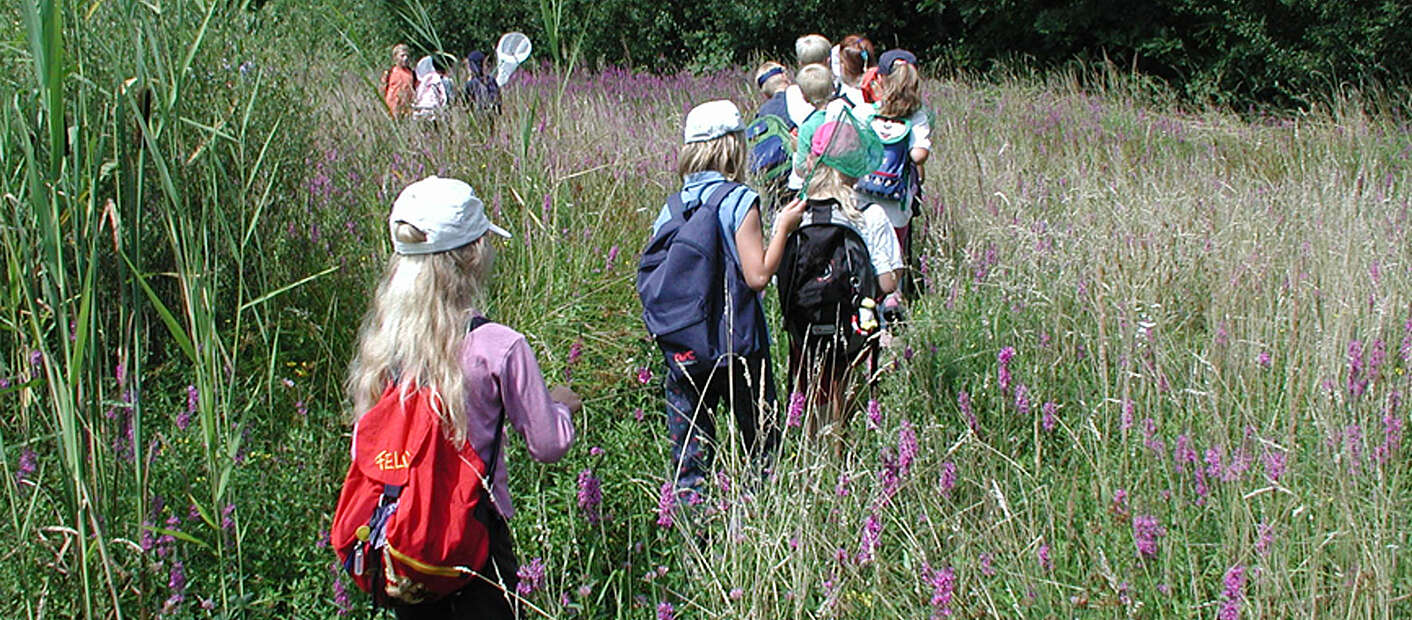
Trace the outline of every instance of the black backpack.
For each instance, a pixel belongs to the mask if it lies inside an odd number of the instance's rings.
[[[755,352],[757,331],[764,328],[764,317],[758,294],[746,283],[737,259],[726,243],[718,215],[721,202],[742,185],[724,181],[708,193],[704,202],[697,199],[683,205],[678,192],[668,198],[671,218],[652,238],[643,253],[638,270],[636,286],[643,308],[643,322],[666,357],[668,369],[676,376],[697,376],[727,362],[731,355],[746,355]]]
[[[810,202],[810,220],[790,234],[778,272],[778,286],[785,329],[794,343],[834,340],[845,346],[839,352],[854,360],[865,349],[875,330],[858,325],[859,309],[864,299],[880,300],[881,290],[864,240],[854,228],[832,222],[832,201]]]

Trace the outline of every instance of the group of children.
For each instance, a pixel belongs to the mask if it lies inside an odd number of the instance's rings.
[[[667,421],[677,502],[705,492],[716,430],[711,410],[723,401],[730,407],[749,453],[763,465],[805,402],[792,402],[788,416],[778,409],[770,339],[760,295],[777,279],[790,346],[788,390],[827,407],[812,428],[842,435],[848,376],[875,353],[888,303],[895,305],[910,223],[929,145],[914,55],[899,49],[878,56],[867,38],[852,35],[834,48],[820,35],[809,35],[795,46],[800,68],[792,78],[780,63],[765,63],[754,76],[767,99],[758,114],[783,116],[789,164],[777,185],[762,184],[768,200],[753,188],[751,137],[737,105],[724,99],[697,105],[685,117],[677,170],[684,184],[662,207],[638,276],[647,321],[664,353]],[[506,423],[524,437],[531,457],[545,462],[562,458],[575,437],[571,417],[583,404],[566,386],[549,389],[525,337],[477,312],[495,253],[491,238],[511,234],[490,222],[475,191],[465,182],[432,176],[407,186],[395,201],[387,221],[394,251],[363,321],[346,385],[354,407],[354,457],[330,537],[349,576],[403,618],[489,618],[518,616],[517,565],[505,520],[513,515],[502,448]],[[456,98],[428,56],[411,73],[407,46],[397,46],[382,85],[390,113],[417,115]],[[685,265],[692,273],[669,273],[648,304],[644,274]],[[472,82],[488,87],[485,54],[467,58]],[[427,471],[430,455],[447,455],[447,470]],[[704,324],[704,337],[684,346],[679,336]],[[437,512],[470,503],[473,515]]]
[[[452,104],[459,102],[479,111],[501,112],[500,86],[495,78],[494,58],[482,51],[472,51],[460,64],[465,76],[465,82],[458,88],[443,57],[430,55],[424,56],[412,66],[410,46],[399,44],[391,48],[392,66],[383,73],[380,85],[382,97],[390,115],[397,117],[410,116],[419,119],[434,119]]]

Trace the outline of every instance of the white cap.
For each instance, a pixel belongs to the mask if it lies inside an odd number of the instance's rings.
[[[470,185],[457,179],[441,178],[433,175],[409,185],[400,194],[395,201],[388,219],[391,230],[400,222],[406,222],[426,234],[426,241],[418,243],[398,241],[394,235],[393,244],[396,252],[405,255],[427,254],[448,251],[465,245],[478,239],[488,231],[509,238],[510,233],[490,222],[484,211],[483,203],[475,194]]]
[[[687,114],[684,126],[684,143],[691,143],[709,141],[733,132],[744,131],[745,127],[741,114],[735,104],[728,100],[715,100],[698,105]]]

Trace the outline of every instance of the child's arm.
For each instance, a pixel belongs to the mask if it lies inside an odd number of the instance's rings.
[[[536,461],[553,462],[561,459],[572,443],[574,436],[571,413],[582,404],[571,391],[566,395],[556,387],[557,394],[551,396],[533,353],[524,338],[520,336],[507,351],[500,377],[501,398],[509,424],[524,436],[530,454]]]
[[[805,207],[805,201],[795,199],[776,213],[772,236],[767,248],[763,243],[763,231],[758,205],[753,205],[735,234],[736,244],[742,270],[747,283],[755,291],[763,291],[779,266],[789,233],[799,226]]]

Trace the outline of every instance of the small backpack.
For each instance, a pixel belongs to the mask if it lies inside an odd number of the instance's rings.
[[[763,311],[757,294],[745,281],[736,257],[725,241],[718,214],[721,203],[741,184],[723,181],[704,199],[683,203],[678,192],[667,198],[671,219],[657,231],[643,252],[635,285],[643,307],[643,319],[648,331],[666,356],[668,370],[678,377],[685,375],[696,377],[727,362],[730,355],[748,355],[756,349],[756,334],[764,325]]]
[[[899,132],[885,132],[891,135],[878,134],[883,144],[883,160],[877,170],[858,179],[854,188],[865,194],[900,202],[911,193],[912,180],[915,176],[911,169],[912,165],[908,139],[911,134],[911,124],[909,120],[878,116],[872,119],[904,124],[905,129]]]
[[[329,538],[347,575],[363,590],[372,594],[374,605],[413,604],[437,599],[464,587],[486,563],[489,553],[489,535],[486,522],[476,514],[489,508],[487,495],[502,436],[503,412],[497,425],[489,464],[477,454],[469,440],[458,448],[444,434],[432,404],[439,397],[426,387],[404,394],[395,383],[389,385],[375,405],[358,420],[353,432],[352,461],[342,487]],[[478,316],[471,322],[471,331],[488,321]]]
[[[790,234],[778,271],[778,286],[785,329],[793,342],[832,340],[843,345],[840,352],[852,361],[866,348],[875,330],[858,323],[859,311],[864,299],[880,300],[881,292],[866,244],[857,231],[848,226],[832,222],[832,201],[810,203],[810,220]]]
[[[786,175],[789,171],[796,146],[795,125],[789,118],[784,93],[778,93],[764,104],[746,130],[747,143],[750,149],[748,171],[757,178],[766,181],[773,181]]]

